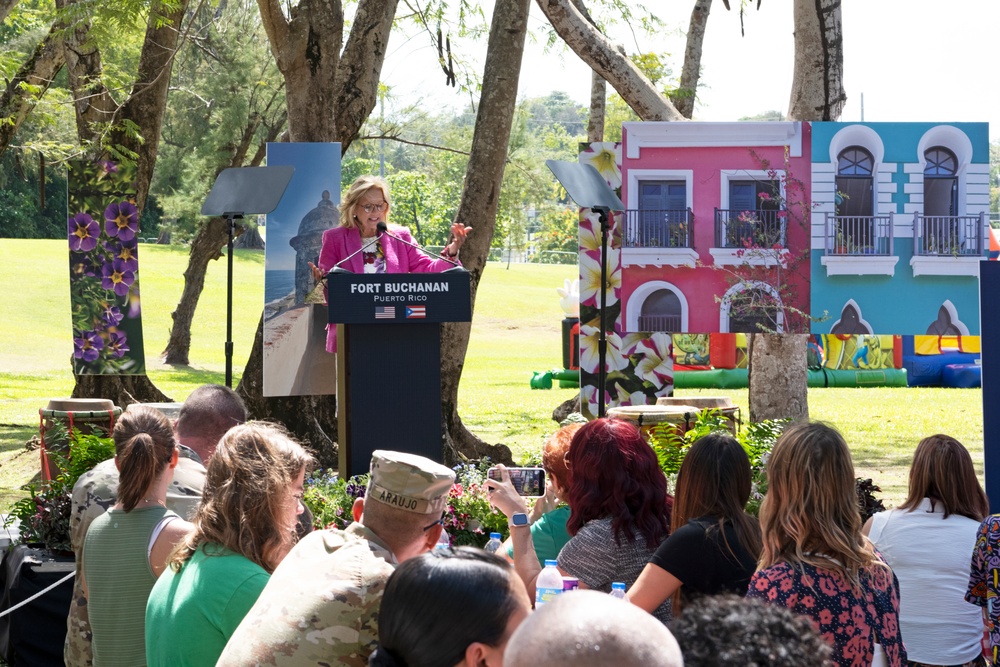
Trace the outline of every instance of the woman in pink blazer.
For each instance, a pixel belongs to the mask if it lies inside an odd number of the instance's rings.
[[[456,222],[451,225],[451,238],[441,254],[451,260],[433,259],[413,246],[414,241],[406,228],[394,225],[389,226],[387,232],[379,235],[378,223],[386,223],[391,204],[388,186],[380,177],[368,175],[357,178],[348,190],[340,205],[340,227],[324,231],[318,266],[310,264],[315,280],[320,281],[337,264],[355,273],[417,273],[440,272],[452,267],[458,260],[459,251],[471,228]],[[336,352],[336,326],[327,326],[327,352]]]

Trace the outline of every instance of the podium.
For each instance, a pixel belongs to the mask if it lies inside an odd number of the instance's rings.
[[[329,323],[338,325],[338,411],[339,473],[342,479],[369,472],[372,451],[385,449],[408,452],[442,462],[443,444],[441,394],[440,323],[471,321],[470,274],[463,272],[401,274],[373,274],[329,273],[328,278]]]

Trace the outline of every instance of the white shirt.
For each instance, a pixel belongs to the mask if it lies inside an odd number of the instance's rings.
[[[938,501],[932,511],[930,498],[924,498],[914,511],[891,510],[874,515],[869,537],[883,555],[898,579],[900,594],[900,625],[901,635],[910,661],[940,665],[963,664],[976,658],[981,652],[980,643],[984,628],[981,609],[964,600],[969,578],[972,555],[980,522],[963,516],[952,514],[945,520],[942,504]]]

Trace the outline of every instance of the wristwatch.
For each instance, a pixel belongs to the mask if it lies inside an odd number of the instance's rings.
[[[529,522],[528,515],[522,512],[511,515],[509,523],[511,527],[529,526]]]

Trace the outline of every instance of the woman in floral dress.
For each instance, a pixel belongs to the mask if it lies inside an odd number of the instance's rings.
[[[833,664],[842,667],[869,667],[878,653],[888,667],[905,667],[906,655],[899,629],[899,587],[891,570],[861,531],[862,523],[857,507],[854,469],[846,442],[838,431],[822,423],[798,423],[787,428],[776,444],[767,465],[768,491],[760,510],[763,549],[758,571],[750,582],[748,596],[786,607],[812,620],[825,640],[833,647]]]

